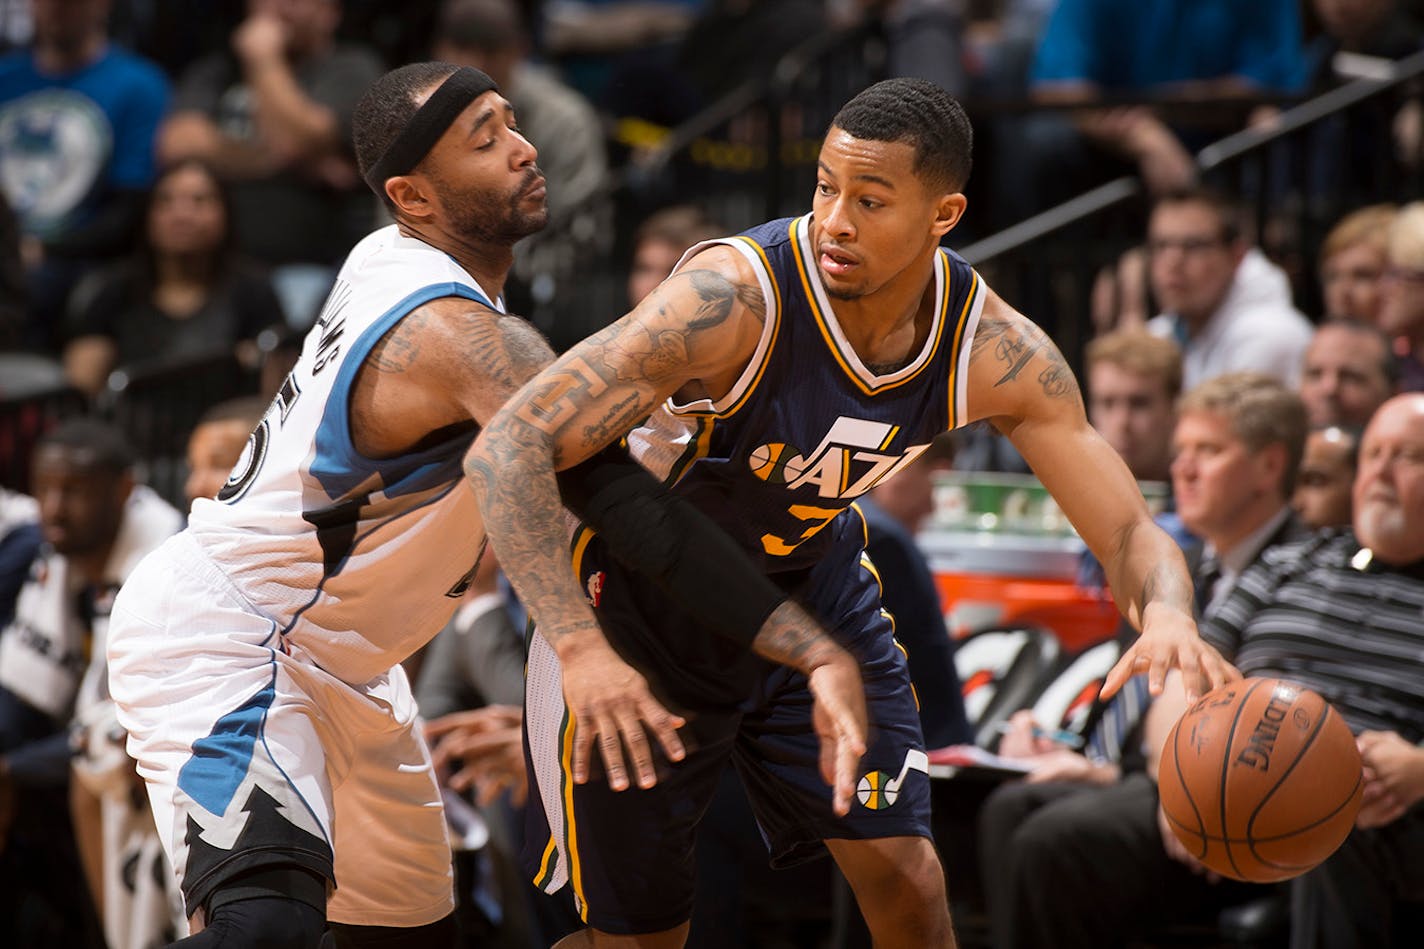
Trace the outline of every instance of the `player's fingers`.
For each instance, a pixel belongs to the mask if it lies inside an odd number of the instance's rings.
[[[819,734],[819,768],[822,779],[829,786],[834,788],[836,781],[836,770],[838,746],[837,737],[833,734]]]
[[[639,703],[639,716],[652,730],[654,737],[670,760],[681,761],[686,756],[685,748],[677,731],[686,724],[685,719],[669,712],[650,695],[646,695]]]
[[[843,737],[836,741],[836,759],[833,801],[834,812],[842,817],[849,812],[851,797],[855,790],[856,770],[864,751],[864,746]]]
[[[641,720],[631,712],[619,716],[618,726],[623,742],[626,747],[638,785],[645,789],[653,786],[657,780],[651,753],[651,749],[643,729]]]
[[[572,770],[575,783],[580,784],[586,783],[589,777],[591,749],[592,742],[595,736],[596,728],[591,720],[583,716],[576,717],[572,747]]]
[[[616,723],[606,716],[600,716],[598,723],[598,747],[604,762],[609,786],[616,791],[626,790],[629,783],[621,746],[620,735]]]
[[[1116,694],[1126,682],[1136,671],[1136,663],[1137,655],[1135,650],[1129,649],[1109,671],[1100,690],[1100,699],[1107,700]]]

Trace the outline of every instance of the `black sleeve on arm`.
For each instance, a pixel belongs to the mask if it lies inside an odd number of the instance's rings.
[[[669,490],[618,447],[611,447],[557,476],[564,503],[602,537],[618,561],[653,580],[714,633],[748,648],[769,616],[788,596],[752,564],[745,551],[709,517]]]

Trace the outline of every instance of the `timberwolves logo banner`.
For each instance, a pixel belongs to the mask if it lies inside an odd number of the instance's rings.
[[[857,787],[857,799],[862,806],[869,810],[882,810],[893,806],[898,799],[901,788],[909,772],[913,770],[928,774],[928,758],[924,751],[912,749],[907,752],[902,768],[894,778],[884,771],[871,771],[861,777]]]

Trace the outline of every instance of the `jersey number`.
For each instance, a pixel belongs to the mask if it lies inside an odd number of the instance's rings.
[[[808,522],[808,526],[798,537],[791,541],[769,534],[764,534],[761,538],[765,552],[774,556],[785,556],[791,554],[795,548],[816,534],[841,512],[839,508],[831,509],[807,505],[796,504],[789,507],[788,511],[793,517]]]

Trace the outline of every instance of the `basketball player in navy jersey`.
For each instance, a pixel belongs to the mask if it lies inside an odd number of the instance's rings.
[[[880,603],[874,566],[862,558],[865,527],[852,501],[911,461],[940,433],[975,420],[990,420],[1015,443],[1103,564],[1123,611],[1143,633],[1107,678],[1109,695],[1134,672],[1147,672],[1154,692],[1174,667],[1196,693],[1234,677],[1236,672],[1196,635],[1188,573],[1176,544],[1153,523],[1128,469],[1087,423],[1076,380],[1050,339],[993,293],[966,262],[938,245],[964,213],[972,131],[960,106],[939,88],[922,80],[898,79],[873,85],[840,110],[822,147],[812,212],[691,248],[673,274],[627,316],[569,351],[503,407],[475,444],[470,469],[499,558],[551,644],[602,624],[614,648],[645,674],[656,695],[685,720],[686,759],[663,765],[657,786],[624,796],[569,772],[569,753],[582,739],[576,721],[557,705],[559,677],[570,671],[538,636],[530,645],[527,724],[533,811],[545,820],[526,837],[528,868],[547,891],[569,882],[588,928],[560,945],[680,947],[688,931],[694,828],[729,759],[746,785],[774,863],[793,862],[829,849],[850,882],[878,947],[954,946],[941,868],[930,840],[927,765],[906,664]],[[566,600],[554,581],[568,566],[554,472],[625,436],[635,458],[734,534],[774,580],[819,614],[861,664],[872,728],[853,796],[826,785],[805,679],[700,633],[702,618],[636,577],[604,545],[621,532],[577,530],[572,548],[585,597]]]
[[[195,500],[187,529],[142,561],[116,600],[109,635],[110,686],[195,929],[183,946],[316,947],[329,925],[336,946],[436,947],[455,941],[450,847],[430,754],[415,727],[416,708],[400,663],[444,626],[477,568],[485,531],[461,467],[479,425],[553,354],[532,326],[504,312],[501,296],[514,242],[546,223],[544,182],[510,107],[484,73],[437,62],[396,69],[373,84],[356,110],[354,132],[363,175],[397,222],[370,234],[352,250],[294,366],[217,497]],[[589,517],[639,525],[631,556],[648,547],[668,553],[647,578],[695,602],[720,636],[810,676],[828,748],[847,789],[866,734],[864,696],[854,658],[748,562],[733,542],[634,463],[611,457],[582,468],[568,484]],[[626,748],[639,785],[655,781],[650,743],[672,760],[684,756],[673,716],[595,629],[559,640],[570,670],[561,699],[594,735],[611,785],[629,787]],[[710,603],[685,563],[706,562],[733,594]],[[565,556],[564,597],[582,597]]]

